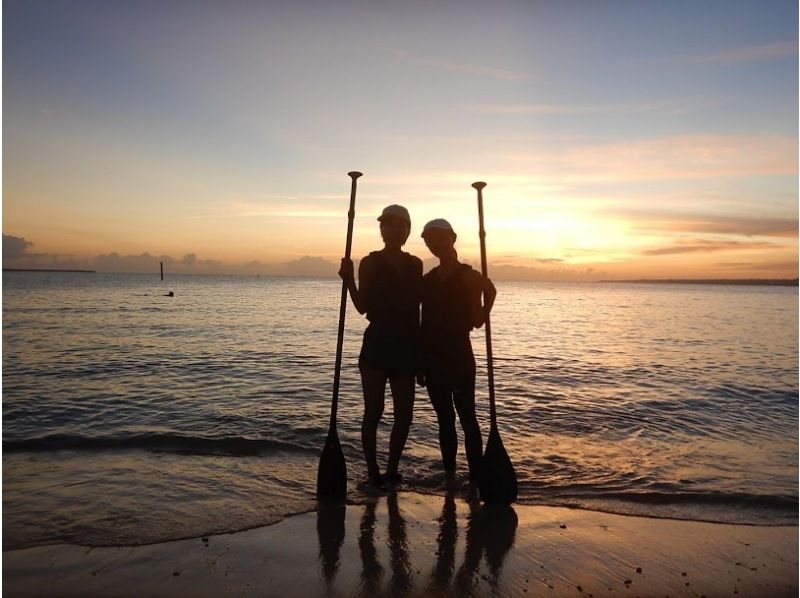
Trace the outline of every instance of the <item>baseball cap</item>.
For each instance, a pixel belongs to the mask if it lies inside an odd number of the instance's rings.
[[[449,231],[454,232],[452,227],[448,221],[439,217],[438,219],[434,219],[426,223],[423,229],[421,237],[424,237],[427,232],[432,229],[437,229]]]
[[[388,216],[396,217],[401,219],[407,222],[410,228],[411,224],[410,215],[405,207],[396,204],[392,204],[384,208],[381,214],[377,219],[379,221]]]

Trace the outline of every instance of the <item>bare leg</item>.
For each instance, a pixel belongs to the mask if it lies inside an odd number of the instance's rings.
[[[443,464],[447,476],[451,477],[455,475],[456,464],[457,438],[455,426],[455,414],[451,392],[447,387],[434,383],[429,380],[427,386],[430,399],[437,416],[439,431],[439,438]]]
[[[399,463],[409,432],[413,417],[413,410],[415,394],[414,377],[400,377],[396,376],[389,378],[393,401],[394,421],[390,438],[389,455],[386,473],[388,477],[397,477]]]
[[[380,472],[377,464],[376,445],[377,428],[384,410],[385,390],[387,376],[384,371],[362,366],[360,368],[364,400],[364,414],[362,422],[362,444],[368,472],[368,476],[372,479],[378,477]]]
[[[475,484],[479,480],[482,463],[482,438],[475,411],[475,401],[474,378],[471,383],[467,383],[462,387],[455,390],[453,394],[453,400],[464,434],[465,450],[469,468],[470,481]]]

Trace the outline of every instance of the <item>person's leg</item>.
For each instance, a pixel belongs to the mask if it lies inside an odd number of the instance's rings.
[[[457,438],[455,426],[455,413],[450,389],[446,386],[429,379],[427,383],[427,387],[430,399],[436,413],[439,426],[439,438],[443,464],[446,474],[450,477],[454,476],[456,465]]]
[[[361,433],[363,450],[370,479],[379,479],[380,471],[377,464],[376,445],[377,428],[383,413],[386,381],[387,377],[385,371],[371,368],[362,365],[360,369],[364,399],[364,413]]]
[[[413,376],[391,376],[390,381],[393,403],[394,421],[390,438],[389,455],[386,473],[387,481],[399,480],[398,466],[408,435],[413,416],[413,410],[415,395],[415,381]]]
[[[475,381],[473,376],[464,381],[453,393],[453,401],[459,417],[465,440],[465,450],[468,463],[471,482],[477,484],[479,480],[482,458],[482,438],[475,411]]]

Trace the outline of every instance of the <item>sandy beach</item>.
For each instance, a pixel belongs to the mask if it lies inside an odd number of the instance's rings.
[[[403,492],[377,498],[367,504],[323,505],[318,511],[290,517],[274,525],[230,534],[133,547],[90,547],[55,545],[3,552],[3,589],[6,596],[217,596],[221,595],[326,596],[406,595],[411,596],[734,596],[796,596],[798,591],[798,531],[796,526],[773,527],[719,524],[624,516],[575,509],[516,505],[512,508],[481,507],[454,496],[442,497]]]

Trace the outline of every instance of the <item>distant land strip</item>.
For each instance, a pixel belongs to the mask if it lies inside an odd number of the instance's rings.
[[[793,279],[646,279],[624,280],[601,280],[600,283],[644,283],[667,284],[702,284],[725,285],[773,286],[798,286],[798,278]]]
[[[49,269],[27,268],[8,268],[4,267],[2,271],[23,272],[67,272],[90,273],[96,273],[96,270],[67,269]]]

